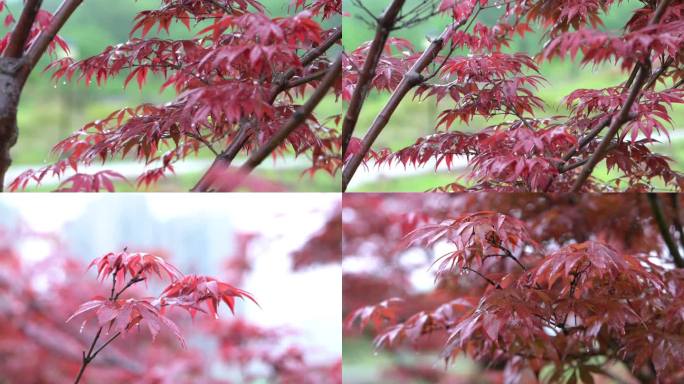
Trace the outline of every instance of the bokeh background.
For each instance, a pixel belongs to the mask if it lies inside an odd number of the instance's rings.
[[[22,97],[19,110],[19,141],[12,151],[14,162],[8,174],[9,181],[26,169],[40,167],[54,159],[49,155],[53,145],[87,123],[105,117],[115,110],[144,103],[164,103],[173,99],[175,93],[171,90],[159,93],[163,80],[152,77],[141,92],[135,85],[123,88],[126,72],[100,87],[94,85],[87,87],[84,83],[52,81],[49,73],[41,72],[51,60],[45,56],[30,77]],[[158,0],[88,0],[83,3],[61,31],[60,36],[67,41],[71,49],[71,56],[77,59],[84,59],[102,52],[106,47],[127,42],[135,15],[142,10],[157,9],[162,3]],[[292,191],[339,191],[340,179],[319,173],[312,178],[300,175],[312,162],[304,157],[296,159],[291,154],[275,162],[265,161],[254,174],[275,181]],[[176,167],[176,176],[171,176],[152,189],[164,191],[185,191],[190,189],[209,166],[214,156],[206,149],[198,157]],[[107,169],[112,169],[134,180],[143,167],[131,160],[108,164]],[[290,1],[272,0],[261,1],[272,16],[285,15],[290,9]],[[328,96],[317,108],[320,117],[325,118],[338,113],[340,108],[333,97]],[[185,28],[174,24],[171,29],[170,38],[186,38],[192,36]],[[29,190],[54,190],[58,182],[46,179],[43,186]],[[61,0],[44,0],[44,8],[55,11]],[[14,11],[19,10],[23,0],[8,0],[8,6]],[[116,191],[126,191],[134,188],[126,183],[119,183]],[[0,25],[0,30],[3,34],[7,29]],[[325,23],[334,23],[339,21],[333,20]],[[168,38],[165,33],[159,37]]]
[[[252,293],[261,307],[238,300],[235,318],[224,305],[219,314],[226,321],[244,320],[253,325],[283,333],[278,342],[268,347],[275,351],[284,351],[294,344],[303,351],[306,364],[312,366],[334,366],[341,358],[341,266],[333,260],[307,261],[295,254],[303,249],[324,254],[327,242],[309,242],[325,231],[326,224],[338,217],[342,197],[332,194],[228,194],[192,197],[186,194],[141,194],[137,193],[106,196],[66,194],[48,198],[38,198],[32,194],[14,194],[0,200],[0,244],[3,250],[11,243],[19,253],[22,270],[32,271],[31,286],[41,296],[50,297],[50,280],[56,278],[62,283],[87,281],[95,284],[96,270],[86,268],[90,260],[112,251],[118,252],[127,246],[130,252],[145,251],[160,254],[186,274],[200,274],[216,277]],[[193,323],[187,314],[180,314],[183,320],[179,325],[190,346],[205,351],[205,363],[212,368],[217,379],[236,380],[235,372],[222,369],[215,351],[217,340],[193,338]],[[75,274],[68,276],[41,276],[48,261],[55,257],[53,241],[57,237],[64,248],[60,253],[81,262]],[[7,261],[0,254],[0,277],[7,277]],[[108,283],[102,283],[98,292],[86,292],[90,297],[108,293]],[[0,318],[6,315],[6,299],[0,299]],[[149,335],[145,330],[139,338],[147,342]],[[0,368],[0,382],[7,378]],[[25,236],[29,232],[48,236]],[[332,249],[340,249],[338,239]],[[76,307],[64,309],[73,313]],[[151,281],[152,291],[157,286]]]
[[[573,60],[543,62],[540,66],[540,72],[548,82],[537,94],[547,106],[545,111],[534,111],[537,117],[560,115],[568,112],[560,105],[564,97],[576,89],[583,88],[597,89],[617,85],[626,79],[627,75],[619,70],[618,66],[608,65],[580,67],[581,53]],[[360,167],[349,186],[349,191],[364,191],[387,192],[397,191],[420,192],[454,182],[456,176],[464,172],[455,169],[450,173],[442,166],[435,173],[434,164],[419,168],[398,166],[390,167]],[[431,101],[419,102],[411,100],[413,93],[409,93],[393,115],[388,125],[375,142],[375,148],[389,148],[395,151],[414,143],[417,138],[433,133],[439,111],[443,110]],[[346,51],[352,51],[362,43],[373,39],[374,30],[358,19],[364,13],[351,1],[344,1],[342,10],[351,16],[343,18],[343,44]],[[676,163],[673,169],[684,171],[684,106],[677,105],[671,115],[675,129],[671,131],[672,144],[663,136],[655,137],[663,143],[655,147],[655,151],[673,157]],[[417,51],[421,51],[429,45],[429,39],[438,36],[449,22],[446,17],[434,17],[422,23],[393,32],[392,36],[404,38],[412,42]],[[359,118],[355,136],[362,137],[378,113],[389,98],[389,94],[373,92],[369,96]],[[640,2],[633,0],[616,2],[603,19],[606,29],[619,31],[629,19],[633,10],[639,7]],[[538,53],[547,39],[540,35],[531,33],[520,39],[518,35],[504,52],[525,52],[531,55]],[[455,123],[451,130],[472,132],[493,124],[496,120],[485,121],[482,117],[475,117],[469,126]],[[491,8],[480,13],[478,20],[489,25],[493,24],[501,10]],[[379,15],[389,2],[383,1],[363,1],[368,9]],[[594,175],[606,181],[616,176],[607,173],[603,164],[596,168]],[[405,8],[410,9],[421,0],[407,0]]]

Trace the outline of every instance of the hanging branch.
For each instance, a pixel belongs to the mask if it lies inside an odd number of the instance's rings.
[[[364,102],[367,96],[385,45],[390,33],[396,22],[400,11],[406,0],[393,0],[391,3],[379,18],[375,18],[376,24],[376,31],[368,52],[367,57],[359,74],[359,78],[351,98],[343,121],[342,130],[342,157],[344,158],[349,143],[353,134],[356,125]]]

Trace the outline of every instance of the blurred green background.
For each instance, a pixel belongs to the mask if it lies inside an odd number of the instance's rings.
[[[574,90],[580,88],[602,88],[620,84],[628,76],[616,66],[609,65],[580,67],[578,59],[562,61],[545,62],[540,65],[540,73],[549,81],[538,93],[547,105],[545,111],[536,111],[535,115],[539,117],[567,114],[566,110],[559,105],[564,97]],[[420,192],[456,181],[455,177],[464,172],[456,170],[450,172],[435,172],[433,167],[415,169],[409,166],[405,172],[403,166],[397,166],[394,172],[379,174],[373,166],[366,172],[361,166],[350,186],[349,191],[393,191]],[[432,101],[412,102],[411,92],[395,112],[386,128],[375,143],[375,148],[387,147],[397,150],[413,144],[418,137],[433,133],[437,115],[442,109]],[[364,14],[350,1],[344,1],[345,11],[352,16],[343,18],[343,43],[346,51],[352,51],[361,43],[373,39],[374,31],[357,18]],[[671,130],[672,144],[665,141],[655,147],[654,151],[674,157],[674,168],[682,172],[684,160],[684,139],[681,135],[684,124],[684,106],[678,105],[671,113],[676,130]],[[448,22],[446,18],[434,17],[429,20],[413,27],[396,31],[392,36],[400,37],[410,40],[419,51],[429,44],[428,38],[438,36]],[[363,108],[355,136],[362,137],[389,97],[388,93],[372,93]],[[619,31],[630,17],[632,11],[641,4],[636,1],[631,0],[617,3],[603,19],[606,29]],[[526,35],[524,39],[516,38],[506,51],[511,52],[523,51],[533,55],[539,52],[546,40],[540,33]],[[493,120],[488,121],[477,117],[468,127],[456,122],[451,130],[474,131],[492,124]],[[479,19],[490,25],[502,10],[491,8],[480,13]],[[389,1],[364,1],[365,5],[376,14],[380,14]],[[593,175],[609,181],[620,174],[615,172],[608,174],[603,166],[599,165]],[[419,0],[408,0],[405,9],[409,9]]]
[[[51,81],[50,74],[42,71],[51,59],[45,56],[30,78],[22,96],[19,112],[20,137],[18,143],[12,150],[14,160],[11,175],[30,167],[39,167],[55,159],[50,153],[53,145],[86,123],[106,116],[114,110],[146,102],[165,103],[174,97],[173,91],[159,92],[163,80],[153,77],[141,92],[134,83],[124,90],[123,85],[125,74],[118,79],[112,79],[101,87],[74,82],[68,83]],[[70,44],[72,56],[77,59],[83,59],[101,52],[108,46],[127,41],[136,14],[142,10],[159,8],[161,0],[85,0],[59,34]],[[340,179],[319,173],[311,179],[307,176],[300,177],[301,172],[310,165],[310,161],[303,158],[297,161],[285,161],[283,166],[267,161],[254,174],[279,182],[289,189],[301,191],[339,191]],[[201,177],[201,169],[208,167],[213,156],[208,150],[201,154],[193,166],[163,181],[152,189],[159,190],[187,190]],[[291,2],[279,0],[262,0],[271,15],[286,14]],[[330,96],[318,107],[319,117],[324,118],[339,112],[339,107]],[[192,35],[183,27],[177,25],[172,28],[172,37],[187,37]],[[17,18],[20,12],[21,0],[9,0],[9,5]],[[44,0],[44,8],[54,12],[61,0]],[[33,190],[52,190],[56,186],[48,184]],[[132,186],[119,184],[117,190],[133,190]]]

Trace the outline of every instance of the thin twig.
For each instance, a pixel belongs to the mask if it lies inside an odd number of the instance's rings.
[[[527,271],[527,269],[518,259],[518,258],[513,255],[511,251],[499,244],[489,243],[491,244],[496,248],[504,252],[507,257],[515,261],[518,265],[523,271]]]
[[[327,72],[327,68],[325,68],[320,70],[313,73],[296,78],[289,81],[286,88],[292,88],[300,86],[308,83],[314,81],[321,79]]]
[[[471,271],[486,281],[497,289],[501,289],[501,288],[500,284],[483,275],[483,274],[476,270],[469,267],[463,267],[462,269],[465,271]]]
[[[83,351],[82,356],[82,362],[78,373],[73,384],[78,384],[80,381],[87,367],[102,350],[121,335],[121,331],[116,334],[103,343],[101,346],[96,349],[97,342],[98,342],[105,327],[100,326],[87,351]],[[112,285],[110,293],[109,301],[115,301],[130,287],[139,282],[145,280],[138,274],[134,276],[117,292],[116,287],[117,280],[116,277],[120,268],[116,268],[112,273]]]
[[[666,220],[658,195],[654,193],[648,193],[647,196],[652,212],[662,238],[670,253],[677,268],[684,268],[684,260],[679,252],[677,245],[671,235],[669,225]]]
[[[336,43],[341,40],[342,34],[341,28],[335,28],[329,37],[319,45],[306,52],[300,60],[303,68],[304,67],[308,66],[321,56]],[[289,80],[296,74],[296,70],[292,68],[280,75],[279,81],[276,82],[271,89],[268,100],[271,105],[280,93],[288,89]]]

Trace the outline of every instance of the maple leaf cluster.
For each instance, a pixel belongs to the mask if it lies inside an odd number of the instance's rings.
[[[446,16],[451,19],[441,35],[422,51],[416,51],[407,40],[376,33],[374,40],[360,45],[347,58],[342,96],[352,104],[363,104],[365,88],[392,94],[363,138],[346,136],[344,189],[360,165],[398,165],[420,167],[428,164],[445,164],[450,172],[455,158],[466,158],[467,168],[459,171],[468,183],[459,181],[435,189],[448,191],[475,190],[534,192],[559,191],[652,190],[662,183],[667,189],[680,190],[684,179],[673,167],[672,159],[652,151],[659,140],[655,133],[667,138],[673,127],[672,106],[684,103],[683,93],[684,65],[681,53],[684,46],[684,1],[647,1],[635,8],[621,31],[606,31],[602,20],[621,2],[592,0],[556,1],[443,0],[436,7],[435,16]],[[582,65],[617,65],[626,73],[624,82],[605,89],[577,89],[560,102],[567,113],[556,116],[543,116],[550,106],[538,96],[538,89],[547,84],[538,64],[550,60],[573,60]],[[391,117],[399,104],[410,91],[417,100],[434,100],[438,109],[434,134],[418,138],[414,144],[396,151],[371,146],[384,129],[392,129]],[[515,38],[530,39],[530,31],[544,37],[543,46],[534,58],[523,52],[511,52],[510,43]],[[371,70],[372,76],[364,76],[365,65],[372,60],[370,48],[384,36],[386,40],[376,65]],[[616,171],[616,178],[608,182],[589,177],[595,166],[605,160],[608,171]],[[484,121],[495,120],[495,124],[474,131],[470,126],[474,118]],[[348,132],[354,132],[356,108],[348,113]],[[406,25],[401,18],[394,26],[399,29]],[[402,2],[392,0],[391,7]]]
[[[218,319],[218,304],[223,301],[233,313],[236,298],[246,298],[256,303],[252,295],[227,283],[219,281],[212,277],[191,275],[184,276],[177,268],[167,262],[161,257],[145,253],[129,253],[125,251],[118,253],[109,253],[92,261],[90,267],[97,267],[99,279],[112,278],[111,294],[109,297],[98,296],[82,304],[66,322],[81,316],[85,318],[84,324],[92,317],[96,318],[98,326],[115,335],[128,333],[145,325],[154,340],[162,327],[168,327],[184,346],[185,341],[178,327],[163,313],[174,307],[184,308],[194,317],[197,311],[205,312],[201,305],[206,303],[206,312]],[[135,284],[149,279],[152,275],[170,280],[170,284],[166,287],[158,298],[121,298],[122,293]]]
[[[359,330],[369,329],[376,334],[375,347],[397,351],[437,351],[447,363],[463,355],[481,363],[487,377],[494,382],[593,382],[603,376],[614,377],[616,365],[624,365],[638,381],[679,382],[684,375],[679,333],[684,320],[681,315],[682,263],[681,195],[549,195],[484,193],[401,197],[392,195],[350,196],[349,213],[344,215],[344,260],[355,266],[365,260],[366,268],[345,269],[344,311],[347,327],[345,337],[361,337]],[[388,373],[406,379],[431,374],[445,379],[454,373],[400,365]],[[433,290],[414,285],[416,272],[430,266],[436,281]],[[379,218],[366,223],[368,210]],[[375,247],[387,250],[382,254],[374,254]]]

